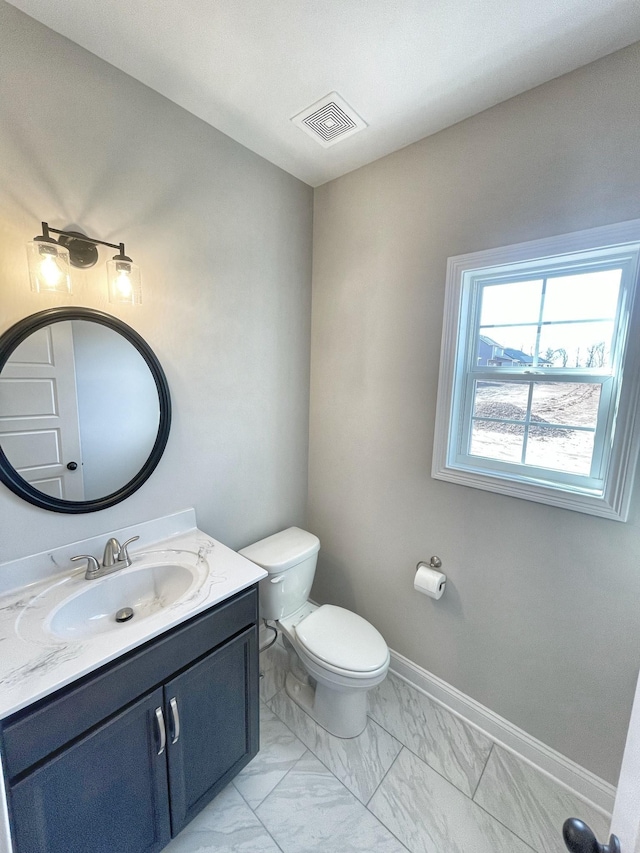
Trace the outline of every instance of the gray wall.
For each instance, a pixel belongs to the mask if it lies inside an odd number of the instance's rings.
[[[131,78],[0,1],[0,332],[28,314],[61,304],[93,307],[117,315],[145,337],[165,368],[173,399],[174,419],[167,450],[155,474],[131,499],[109,510],[78,517],[49,513],[23,502],[0,484],[0,562],[194,505],[202,529],[235,548],[288,524],[303,522],[307,490],[308,400],[312,205],[312,190]],[[112,242],[122,241],[142,270],[143,300],[141,307],[111,306],[107,302],[105,262],[114,252],[102,249],[99,266],[85,272],[74,271],[75,291],[71,296],[31,294],[24,245],[38,232],[43,218],[55,227],[80,226],[87,234]]]
[[[355,609],[380,629],[391,647],[602,777],[615,783],[640,659],[640,491],[636,494],[629,523],[623,524],[432,480],[430,473],[447,256],[640,217],[640,48],[639,44],[509,101],[324,186],[315,193],[311,413],[308,525],[322,542],[314,597]],[[436,602],[412,591],[416,562],[440,555],[450,580],[444,599]]]

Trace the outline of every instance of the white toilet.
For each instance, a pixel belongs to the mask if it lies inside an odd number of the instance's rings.
[[[259,585],[261,615],[264,619],[276,620],[289,654],[289,667],[285,685],[288,695],[326,730],[341,738],[351,738],[360,734],[366,726],[367,706],[367,691],[384,681],[389,665],[389,651],[383,637],[371,624],[351,611],[332,605],[316,606],[308,601],[314,577],[320,544],[317,537],[296,527],[292,527],[245,547],[239,553],[265,569],[269,574]]]

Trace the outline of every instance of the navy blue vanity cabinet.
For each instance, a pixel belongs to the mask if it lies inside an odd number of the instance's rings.
[[[165,699],[168,723],[168,764],[171,795],[171,825],[175,836],[245,764],[250,745],[247,736],[252,708],[247,700],[247,680],[251,671],[253,655],[253,632],[245,632],[165,685]]]
[[[259,715],[257,625],[257,589],[253,586],[2,722],[2,749],[10,819],[15,853],[153,853],[162,849],[257,753],[259,745]]]
[[[163,848],[171,838],[167,801],[166,756],[158,754],[159,744],[154,736],[155,709],[162,706],[162,690],[158,689],[47,762],[11,788],[11,806],[14,830],[14,845],[20,853],[71,852],[95,853],[155,853]]]

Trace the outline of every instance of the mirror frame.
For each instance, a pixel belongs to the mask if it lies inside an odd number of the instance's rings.
[[[68,501],[43,494],[21,477],[11,464],[0,445],[0,479],[12,492],[33,505],[56,512],[73,514],[93,512],[111,507],[127,498],[140,488],[150,476],[160,461],[167,443],[171,424],[171,402],[169,389],[165,374],[155,354],[143,338],[136,331],[119,319],[103,312],[92,309],[76,307],[62,307],[47,309],[25,318],[15,324],[0,336],[0,374],[12,353],[29,335],[51,324],[71,320],[84,320],[97,323],[110,328],[121,335],[134,346],[145,361],[154,379],[159,399],[159,425],[155,442],[147,460],[135,476],[115,492],[100,498],[83,501]]]

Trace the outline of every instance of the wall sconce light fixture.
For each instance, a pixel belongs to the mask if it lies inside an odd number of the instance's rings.
[[[56,292],[71,293],[70,265],[77,268],[86,269],[95,265],[98,259],[98,244],[119,250],[107,263],[107,271],[109,302],[114,303],[140,304],[142,300],[140,273],[139,268],[125,253],[124,243],[114,244],[88,237],[80,232],[58,230],[42,222],[42,235],[36,237],[27,246],[31,289],[37,292]],[[51,237],[51,232],[60,236],[58,240]]]

